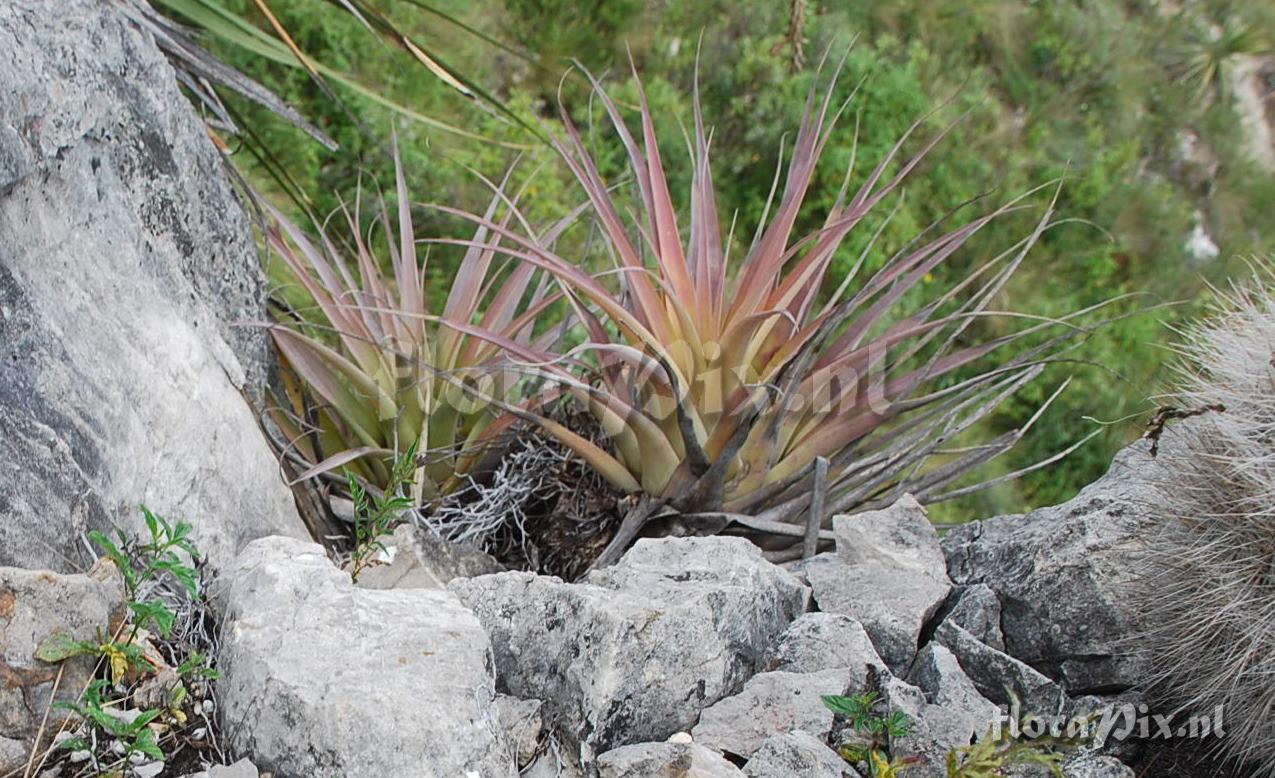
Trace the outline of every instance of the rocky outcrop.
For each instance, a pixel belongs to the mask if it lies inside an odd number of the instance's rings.
[[[514,776],[517,772],[499,715],[490,641],[477,619],[450,594],[438,589],[366,590],[354,587],[348,575],[335,568],[318,545],[277,537],[256,540],[224,570],[215,585],[215,599],[226,621],[218,664],[224,679],[218,685],[227,744],[279,778],[348,775],[375,775],[438,778],[469,775]]]
[[[60,637],[68,640],[97,642],[102,634],[111,634],[124,616],[125,600],[123,580],[114,564],[102,562],[86,574],[62,575],[50,572],[0,567],[0,776],[24,766],[47,713],[46,738],[68,717],[68,711],[51,705],[73,701],[93,677],[95,658],[84,654],[54,665],[39,658],[41,646]]]
[[[1139,632],[1138,608],[1129,594],[1141,567],[1141,554],[1146,536],[1140,510],[1145,501],[1153,498],[1147,475],[1157,466],[1143,441],[1118,454],[1108,474],[1065,504],[1041,509],[1022,516],[1006,516],[976,522],[953,529],[942,539],[952,580],[961,585],[985,584],[996,593],[1001,604],[1000,621],[1006,652],[1063,683],[1073,693],[1117,691],[1134,685],[1144,678],[1147,669],[1128,639]]]
[[[246,540],[269,533],[305,535],[288,490],[245,397],[259,397],[269,362],[264,334],[241,324],[264,318],[264,285],[247,220],[203,124],[178,89],[173,71],[151,39],[124,19],[114,4],[87,0],[13,0],[0,7],[0,365],[0,563],[71,571],[81,562],[79,539],[87,528],[106,529],[113,523],[139,528],[137,504],[195,524],[197,544],[215,560],[228,559]]]
[[[567,731],[599,752],[630,743],[663,739],[694,724],[702,709],[735,692],[755,672],[766,648],[806,606],[809,593],[791,575],[763,560],[760,550],[742,538],[720,538],[640,540],[616,566],[589,575],[582,584],[567,584],[556,578],[511,572],[454,581],[448,586],[478,617],[491,636],[502,691],[521,697],[543,699]]]

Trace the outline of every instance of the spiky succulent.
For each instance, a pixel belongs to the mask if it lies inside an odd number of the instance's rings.
[[[288,453],[304,460],[303,480],[339,468],[349,468],[374,487],[388,483],[396,454],[414,447],[420,452],[416,499],[427,503],[453,491],[512,418],[489,405],[473,402],[469,388],[502,397],[510,385],[504,345],[534,348],[532,324],[552,300],[533,266],[518,265],[506,270],[491,267],[499,241],[488,243],[488,230],[480,227],[453,277],[443,312],[428,311],[424,260],[419,256],[405,176],[396,154],[396,210],[378,201],[377,227],[385,234],[383,247],[363,238],[357,207],[346,211],[348,250],[316,224],[317,241],[277,210],[271,209],[274,226],[266,232],[267,243],[282,259],[314,308],[281,316],[269,330],[286,364],[303,382],[289,384],[289,408],[279,408],[274,417],[289,438]],[[495,197],[485,216],[503,225],[511,215]]]
[[[1139,638],[1153,650],[1156,686],[1172,700],[1197,713],[1212,714],[1222,706],[1225,736],[1218,744],[1225,756],[1246,764],[1245,775],[1275,776],[1275,276],[1269,266],[1262,266],[1256,280],[1221,294],[1212,315],[1185,330],[1174,403],[1185,412],[1199,417],[1173,428],[1159,454],[1158,498],[1145,507],[1156,531],[1149,544],[1151,568],[1142,591],[1150,633]]]
[[[1031,350],[1011,346],[1060,323],[1036,321],[1009,335],[967,345],[973,321],[983,316],[1051,219],[1049,206],[1030,235],[922,302],[906,305],[926,280],[989,222],[1018,207],[1017,202],[936,237],[922,235],[882,261],[871,242],[834,290],[824,281],[844,240],[915,168],[943,133],[905,160],[900,152],[921,121],[868,173],[857,191],[844,190],[815,232],[795,233],[816,166],[836,119],[833,80],[821,95],[812,88],[793,147],[782,192],[751,244],[738,256],[725,239],[710,169],[708,138],[696,93],[692,149],[693,179],[682,221],[670,191],[652,116],[638,83],[640,136],[634,137],[620,108],[595,79],[592,84],[628,154],[639,213],[629,219],[616,191],[605,181],[567,111],[561,110],[566,136],[553,142],[587,196],[589,207],[617,267],[613,282],[593,275],[513,228],[468,215],[504,242],[453,241],[474,248],[503,252],[552,273],[562,284],[588,339],[573,356],[591,354],[593,373],[522,349],[519,358],[589,407],[613,442],[610,452],[549,423],[548,427],[624,492],[640,492],[685,514],[716,515],[772,528],[799,517],[809,500],[814,462],[830,459],[827,515],[887,501],[907,490],[928,501],[968,470],[1006,450],[1021,435],[1022,429],[933,463],[942,446],[1039,373],[1041,360],[1059,342],[1042,336]]]

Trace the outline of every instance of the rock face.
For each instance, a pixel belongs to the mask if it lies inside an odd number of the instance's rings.
[[[916,654],[922,629],[943,603],[951,588],[939,540],[922,507],[912,496],[905,496],[887,509],[834,518],[837,554],[823,554],[810,559],[804,568],[820,610],[846,615],[859,621],[870,636],[879,654],[895,673],[904,672]]]
[[[762,652],[806,606],[809,592],[789,574],[763,560],[759,549],[741,538],[713,538],[640,540],[616,566],[589,575],[582,584],[566,584],[559,579],[512,572],[453,581],[449,586],[476,614],[491,636],[502,690],[519,697],[541,699],[556,713],[569,736],[587,743],[599,752],[628,743],[663,739],[696,723],[701,709],[737,691],[760,663]]]
[[[270,533],[304,535],[289,492],[244,396],[259,395],[267,369],[267,343],[259,330],[234,324],[264,319],[264,285],[248,224],[204,126],[179,91],[173,72],[149,36],[132,27],[112,4],[89,0],[12,0],[0,7],[0,347],[0,563],[67,571],[77,568],[80,535],[116,523],[137,528],[137,503],[196,526],[196,541],[215,562],[228,558],[247,539]]]
[[[276,536],[253,542],[222,572],[214,586],[214,596],[226,624],[219,657],[221,710],[230,748],[250,755],[260,768],[282,778],[309,776],[380,775],[450,778],[472,774],[497,777],[517,774],[499,717],[490,643],[478,620],[451,595],[442,590],[360,590],[327,560],[321,546]]]
[[[687,778],[738,778],[743,775],[741,771],[715,751],[693,743],[639,743],[618,748],[601,755],[598,760],[598,778],[675,778],[683,776]]]
[[[94,658],[84,655],[65,661],[59,665],[48,664],[36,658],[37,647],[52,635],[61,634],[78,641],[96,641],[99,632],[112,633],[124,615],[125,599],[123,581],[113,563],[102,562],[87,574],[62,575],[49,572],[0,567],[0,776],[24,764],[47,710],[52,733],[66,717],[66,711],[49,707],[52,702],[74,701],[93,675]]]
[[[1155,465],[1142,441],[1119,453],[1107,474],[1064,505],[1040,509],[1024,516],[998,517],[954,528],[942,539],[952,581],[966,585],[986,584],[1002,602],[1001,622],[1006,652],[1059,680],[1073,693],[1120,691],[1140,681],[1147,669],[1131,651],[1129,636],[1138,633],[1138,615],[1129,595],[1129,584],[1140,568],[1139,554],[1146,531],[1140,526],[1139,505],[1152,496],[1147,478]]]

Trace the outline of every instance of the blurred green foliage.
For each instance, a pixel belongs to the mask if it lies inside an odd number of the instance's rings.
[[[848,49],[838,93],[858,92],[830,141],[802,228],[818,222],[839,189],[853,153],[860,180],[911,123],[926,116],[923,136],[954,123],[950,135],[915,174],[878,250],[878,262],[926,226],[976,197],[956,218],[966,218],[1061,176],[1057,208],[1064,222],[1046,233],[996,307],[1052,317],[1125,293],[1141,295],[1114,308],[1123,317],[1095,333],[1082,348],[997,413],[994,433],[1020,425],[1065,377],[1075,376],[1070,388],[1018,448],[983,474],[1009,473],[1060,450],[1106,421],[1101,436],[1061,462],[993,490],[934,509],[939,520],[960,520],[1061,502],[1104,471],[1114,451],[1135,436],[1171,361],[1169,323],[1190,314],[1206,286],[1242,269],[1242,257],[1271,252],[1275,234],[1275,181],[1250,162],[1227,78],[1236,56],[1264,49],[1256,30],[1275,29],[1274,18],[1255,3],[1186,2],[1172,14],[1152,0],[977,0],[807,1],[802,33],[807,63],[797,70],[789,32],[790,0],[617,0],[429,0],[428,7],[444,11],[510,47],[499,48],[423,9],[427,0],[386,0],[382,9],[404,29],[446,52],[450,63],[503,99],[520,116],[555,133],[559,90],[598,153],[608,181],[620,178],[623,153],[614,137],[593,127],[601,115],[577,73],[562,78],[573,58],[610,83],[619,101],[633,105],[630,55],[653,103],[673,192],[685,191],[691,176],[683,154],[697,62],[706,119],[713,128],[714,177],[725,213],[736,213],[735,241],[746,245],[764,208],[781,143],[794,132],[821,55],[828,53],[825,75]],[[432,201],[480,209],[491,194],[473,170],[496,179],[519,157],[517,180],[530,182],[520,205],[535,219],[545,220],[568,211],[582,196],[547,147],[525,130],[455,94],[321,0],[276,0],[276,11],[304,49],[403,103],[492,139],[484,144],[428,131],[351,95],[337,106],[299,70],[282,68],[231,50],[221,53],[287,98],[342,144],[331,154],[289,127],[237,102],[262,144],[321,213],[389,181],[389,130],[396,130],[413,191]],[[1038,212],[996,222],[960,261],[973,263],[1005,249],[1029,231]],[[1213,261],[1194,260],[1185,245],[1199,222],[1221,249]],[[464,226],[423,208],[419,214],[422,234],[454,234]],[[239,155],[254,184],[271,194],[283,194],[261,161]],[[437,249],[429,271],[442,300],[451,264]],[[846,242],[841,273],[853,262],[871,234],[866,230]],[[227,0],[227,5],[253,19],[253,0]],[[583,230],[575,239],[583,262],[592,262]],[[980,322],[978,336],[994,335],[1001,323]]]

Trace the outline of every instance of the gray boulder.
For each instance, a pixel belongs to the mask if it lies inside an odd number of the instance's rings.
[[[1001,603],[993,589],[985,584],[977,584],[964,588],[955,595],[955,602],[944,618],[963,628],[982,642],[1001,651],[1005,650],[1004,636],[1001,627]]]
[[[981,695],[1000,706],[1011,706],[1016,696],[1022,713],[1049,717],[1067,711],[1068,699],[1062,688],[1032,667],[979,641],[968,632],[949,621],[944,621],[935,632],[935,642],[950,650]]]
[[[823,740],[818,739],[806,732],[798,730],[769,737],[745,765],[743,772],[749,778],[833,778],[860,778],[860,774]]]
[[[835,554],[821,554],[809,560],[804,569],[820,611],[843,614],[859,621],[870,635],[879,654],[896,674],[904,672],[915,656],[921,631],[942,605],[951,589],[939,540],[922,507],[908,494],[886,509],[833,518],[837,549]]]
[[[587,577],[581,584],[567,584],[556,578],[512,572],[451,581],[449,588],[476,614],[492,638],[501,690],[519,697],[542,699],[565,729],[565,734],[602,751],[629,743],[662,739],[692,726],[703,708],[737,691],[757,669],[762,653],[806,606],[809,593],[791,575],[764,561],[758,548],[743,539],[720,537],[640,540],[617,565]]]
[[[274,536],[253,542],[220,574],[212,590],[226,626],[217,663],[223,678],[217,683],[226,742],[234,751],[251,754],[257,765],[281,778],[296,776],[385,775],[448,778],[467,775],[512,776],[517,772],[498,716],[491,645],[479,621],[450,594],[440,590],[364,590],[353,586],[348,575],[335,568],[317,545]]]
[[[806,574],[820,611],[845,615],[861,623],[882,659],[896,673],[904,672],[916,654],[919,638],[925,624],[932,618],[944,601],[950,588],[946,582],[907,568],[890,567],[876,561],[850,566],[836,555],[824,553],[811,558],[806,565]]]
[[[91,656],[78,656],[53,665],[37,658],[37,651],[45,641],[59,634],[75,641],[97,641],[99,633],[112,634],[124,617],[125,595],[122,579],[113,563],[102,561],[87,574],[60,575],[49,571],[0,567],[0,776],[24,765],[47,713],[46,741],[71,714],[61,708],[51,708],[52,703],[74,701],[93,676],[95,661]]]
[[[269,363],[266,339],[260,328],[235,325],[264,319],[265,285],[247,220],[226,175],[224,162],[153,40],[124,19],[117,5],[96,0],[11,0],[0,4],[0,313],[0,545],[0,563],[70,572],[83,562],[80,539],[86,529],[107,529],[113,523],[139,530],[138,503],[195,524],[195,542],[218,564],[249,540],[267,534],[306,534],[246,396],[260,398]]]
[[[815,612],[804,614],[796,619],[773,646],[767,651],[763,664],[764,669],[800,673],[807,673],[830,669],[848,669],[851,674],[851,688],[860,689],[866,682],[868,669],[873,668],[880,672],[887,671],[886,665],[880,657],[867,633],[858,621],[841,614]]]
[[[444,588],[454,578],[471,577],[503,571],[503,567],[491,556],[477,549],[452,543],[427,530],[412,524],[401,524],[383,543],[384,549],[373,563],[360,572],[357,583],[361,588],[378,589]]]
[[[1003,516],[954,528],[942,540],[952,580],[961,585],[987,584],[998,596],[1003,606],[1000,620],[1008,653],[1042,670],[1076,693],[1117,691],[1137,684],[1146,674],[1147,666],[1131,649],[1129,638],[1140,631],[1138,610],[1129,590],[1140,569],[1140,553],[1147,533],[1141,518],[1142,506],[1153,496],[1150,483],[1157,464],[1149,455],[1147,441],[1141,441],[1119,453],[1107,474],[1069,502],[1021,516]]]
[[[697,725],[691,731],[694,740],[721,751],[749,758],[772,736],[797,730],[826,741],[832,729],[834,714],[821,701],[822,695],[844,695],[851,679],[849,672],[843,668],[810,673],[768,672],[753,676],[739,694],[721,701],[704,710]]]
[[[720,754],[699,744],[662,742],[632,744],[608,751],[598,758],[598,778],[646,778],[661,777],[675,778],[683,776],[687,778],[738,778],[744,774]]]

